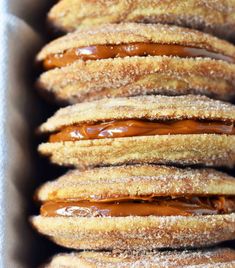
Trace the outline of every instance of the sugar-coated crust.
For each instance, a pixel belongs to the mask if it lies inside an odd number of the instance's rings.
[[[41,201],[73,199],[89,200],[94,194],[97,198],[106,198],[116,196],[139,196],[156,194],[158,196],[196,195],[235,195],[235,179],[227,174],[211,169],[201,169],[179,168],[163,166],[143,165],[132,166],[104,167],[91,169],[83,171],[77,170],[70,171],[58,179],[44,184],[37,192],[37,199]]]
[[[187,268],[191,267],[197,268],[202,267],[206,268],[213,267],[227,268],[235,266],[235,251],[227,248],[214,248],[216,249],[194,250],[171,251],[131,252],[126,252],[126,251],[115,253],[117,252],[86,252],[78,253],[74,252],[66,254],[59,254],[54,256],[48,264],[43,267],[45,268],[131,268],[129,267],[141,268],[145,267],[152,268]]]
[[[89,61],[84,62],[80,60],[68,66],[51,70],[43,73],[38,80],[38,87],[46,94],[52,94],[58,100],[73,103],[109,97],[144,95],[149,94],[179,95],[190,94],[204,94],[215,98],[229,100],[234,96],[235,78],[235,64],[225,62],[206,58],[185,58],[162,56],[149,56],[147,57],[130,57]]]
[[[192,135],[162,135],[121,138],[69,142],[47,143],[41,144],[38,149],[41,154],[50,157],[51,162],[61,165],[75,166],[81,168],[92,166],[119,165],[122,164],[141,164],[146,163],[169,164],[175,164],[188,165],[201,164],[207,166],[222,166],[233,167],[235,163],[235,136],[208,134],[196,134]]]
[[[143,43],[175,44],[206,49],[212,52],[222,53],[223,55],[227,55],[235,58],[235,46],[225,41],[197,31],[185,28],[181,28],[176,26],[163,25],[159,24],[147,24],[128,23],[124,24],[110,24],[97,27],[92,27],[84,31],[78,31],[66,35],[53,41],[44,47],[37,57],[38,62],[50,55],[60,53],[72,48],[77,48],[85,46],[114,44]]]
[[[144,96],[128,98],[107,99],[86,103],[78,104],[60,109],[38,129],[42,132],[53,132],[60,129],[61,127],[76,124],[84,124],[104,121],[108,121],[124,119],[148,119],[152,120],[191,119],[205,119],[210,120],[235,121],[235,106],[228,103],[213,100],[203,96],[186,95],[188,96],[179,96],[175,97],[165,96]]]
[[[90,0],[62,0],[52,8],[48,15],[51,22],[55,27],[62,29],[65,31],[73,31],[78,27],[82,28],[84,27],[106,23],[133,22],[142,22],[174,24],[198,29],[224,37],[234,37],[235,17],[235,0],[229,0],[167,0],[163,1],[159,0],[111,0],[107,1],[103,0],[96,1]]]
[[[155,248],[165,248],[169,247],[174,248],[208,246],[228,240],[235,239],[235,213],[224,215],[194,216],[178,216],[158,217],[154,216],[142,217],[135,216],[123,217],[92,218],[74,217],[51,217],[35,216],[31,218],[32,225],[41,233],[48,236],[57,243],[66,247],[78,249],[102,249],[151,250]]]

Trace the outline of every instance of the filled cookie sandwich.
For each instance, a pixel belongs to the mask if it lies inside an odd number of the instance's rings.
[[[83,171],[74,170],[55,181],[44,184],[37,192],[37,199],[42,202],[39,216],[35,216],[31,218],[32,223],[39,232],[46,235],[56,243],[63,246],[76,249],[108,249],[151,250],[155,248],[178,248],[207,246],[234,239],[235,235],[235,182],[234,178],[218,171],[207,169],[185,169],[163,166],[138,165],[136,166],[104,167]]]
[[[43,94],[50,94],[59,101],[73,103],[93,100],[108,97],[117,97],[156,94],[171,95],[198,94],[204,94],[218,99],[229,100],[234,97],[235,77],[235,46],[227,42],[200,32],[174,26],[127,23],[118,25],[106,25],[72,33],[53,41],[44,47],[37,57],[37,61],[43,65],[46,71],[40,77],[37,84]]]
[[[48,17],[50,22],[57,28],[63,31],[72,31],[78,28],[107,23],[134,22],[157,23],[172,24],[189,27],[212,33],[225,38],[234,38],[235,32],[235,0],[215,0],[211,1],[203,0],[169,0],[165,1],[159,0],[112,0],[107,1],[95,0],[61,0],[50,10]]]
[[[59,254],[53,257],[49,263],[42,267],[47,268],[118,268],[131,268],[129,267],[138,268],[148,267],[155,268],[202,268],[231,268],[235,266],[235,250],[224,248],[217,248],[215,249],[200,250],[168,251],[157,251],[140,253],[138,252],[123,252],[119,253],[105,252],[88,252],[64,254]]]
[[[48,141],[39,146],[39,152],[43,155],[47,156],[56,164],[82,168],[90,166],[103,166],[110,165],[152,163],[165,164],[220,166],[234,167],[235,161],[235,139],[234,132],[235,106],[219,101],[212,100],[206,97],[200,96],[188,95],[175,97],[163,96],[144,96],[127,98],[105,99],[97,101],[78,104],[61,109],[38,128],[40,132],[49,134]]]

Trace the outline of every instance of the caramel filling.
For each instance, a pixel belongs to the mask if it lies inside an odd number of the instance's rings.
[[[98,201],[58,201],[46,202],[41,208],[41,215],[48,217],[62,216],[71,217],[75,216],[84,217],[106,217],[110,216],[114,217],[137,216],[179,216],[202,215],[214,215],[235,212],[235,199],[233,198],[218,196],[220,197],[180,197],[174,199],[170,197],[166,198],[153,198],[133,199],[124,198],[123,200],[115,201],[112,199],[100,202]]]
[[[227,135],[235,134],[235,129],[232,123],[220,122],[214,122],[212,121],[208,122],[192,120],[169,121],[161,122],[156,122],[137,120],[122,120],[120,121],[114,121],[108,122],[92,125],[77,125],[67,126],[62,129],[57,133],[50,135],[49,142],[53,143],[54,142],[73,141],[94,139],[115,138],[125,137],[157,135],[180,134],[229,134]]]
[[[176,56],[184,58],[191,57],[204,57],[235,63],[235,59],[231,57],[222,54],[209,51],[206,49],[184,46],[182,45],[168,44],[146,43],[133,43],[129,44],[107,45],[96,45],[84,47],[76,48],[69,49],[61,53],[55,54],[50,55],[44,60],[43,65],[46,70],[58,67],[62,67],[71,64],[77,60],[95,60],[113,58],[121,58],[129,56]]]

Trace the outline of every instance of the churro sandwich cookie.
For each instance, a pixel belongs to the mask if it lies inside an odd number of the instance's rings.
[[[109,97],[117,97],[152,94],[174,95],[195,94],[204,94],[215,98],[229,100],[234,96],[235,78],[235,46],[225,41],[197,31],[175,26],[127,23],[128,24],[98,26],[87,30],[77,31],[55,40],[45,46],[37,56],[37,61],[43,65],[45,70],[49,70],[41,75],[37,84],[43,93],[54,96],[59,101],[72,103]]]
[[[151,268],[235,268],[235,251],[227,248],[222,248],[220,249],[194,250],[174,251],[157,251],[141,253],[137,252],[123,252],[119,253],[105,252],[88,252],[64,254],[59,254],[53,257],[49,263],[42,267],[47,268],[122,268],[144,268],[142,267]]]
[[[82,171],[72,171],[55,181],[44,184],[37,192],[37,197],[42,203],[39,216],[33,216],[31,220],[35,228],[58,244],[67,247],[77,249],[115,249],[144,250],[158,248],[178,248],[207,246],[230,240],[235,239],[235,179],[223,173],[209,169],[185,169],[163,166],[139,165],[135,166],[105,167]]]
[[[54,27],[65,32],[69,31],[73,31],[77,28],[83,28],[89,26],[107,23],[134,22],[154,23],[173,24],[198,29],[226,38],[234,38],[235,34],[235,0],[215,0],[211,1],[203,0],[169,0],[165,1],[157,0],[111,0],[107,1],[99,0],[95,1],[91,0],[61,0],[51,10],[49,13],[48,18]]]
[[[203,96],[188,95],[175,97],[163,96],[144,96],[127,98],[105,99],[97,101],[72,105],[61,109],[45,123],[40,126],[39,130],[43,133],[49,133],[48,141],[39,146],[39,152],[43,155],[48,156],[52,162],[60,165],[71,166],[82,168],[86,167],[127,164],[137,164],[148,163],[169,164],[219,166],[233,167],[235,163],[235,139],[234,132],[235,106],[219,101],[212,100]]]

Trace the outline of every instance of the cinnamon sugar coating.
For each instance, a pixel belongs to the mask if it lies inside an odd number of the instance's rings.
[[[101,0],[96,1],[90,0],[61,0],[51,10],[48,16],[51,23],[56,27],[66,31],[74,31],[77,27],[82,28],[89,26],[107,23],[132,22],[140,22],[172,24],[198,29],[226,38],[234,37],[235,15],[235,4],[234,0],[214,0],[210,1],[204,0],[168,0],[164,1],[158,0],[111,0],[107,1]]]
[[[179,168],[163,166],[145,165],[137,165],[135,166],[125,166],[96,168],[83,171],[77,170],[70,171],[63,176],[54,181],[48,182],[41,186],[37,192],[37,199],[41,201],[64,200],[90,200],[92,195],[96,199],[111,198],[114,196],[132,196],[136,197],[141,196],[170,196],[199,195],[235,195],[235,182],[234,178],[224,173],[211,169],[201,169]],[[95,186],[95,194],[94,191],[94,184]]]
[[[86,46],[99,45],[116,45],[120,44],[143,43],[170,44],[175,44],[190,47],[202,48],[214,52],[229,56],[235,59],[235,46],[225,41],[201,32],[181,27],[156,24],[147,24],[126,23],[122,24],[111,24],[94,27],[84,30],[77,30],[76,32],[68,34],[53,41],[46,45],[37,56],[37,60],[40,61],[44,60],[49,55],[62,53],[67,50]]]
[[[48,119],[45,123],[40,126],[39,131],[44,133],[57,131],[63,127],[75,124],[84,124],[107,121],[126,119],[167,120],[195,119],[202,120],[214,120],[234,122],[235,120],[235,106],[224,102],[212,100],[206,97],[202,96],[187,95],[187,96],[170,97],[168,96],[144,96],[128,98],[106,99],[92,102],[73,105],[61,109],[55,113],[55,115]]]
[[[86,252],[78,253],[74,252],[67,254],[61,254],[55,255],[45,267],[46,268],[96,268],[127,268],[131,267],[140,268],[144,267],[155,268],[192,268],[192,264],[196,268],[210,268],[214,267],[227,268],[232,268],[235,264],[235,251],[227,248],[217,248],[215,249],[195,250],[171,251],[135,252],[125,252],[127,251],[119,252]]]
[[[123,217],[92,218],[74,217],[49,217],[35,216],[31,218],[32,225],[41,233],[49,237],[56,243],[63,246],[76,249],[114,249],[123,250],[123,248],[130,250],[150,250],[158,248],[174,248],[195,247],[210,246],[228,240],[235,239],[235,213],[224,215],[194,216],[178,216],[158,217],[154,216],[142,217],[135,216]]]

